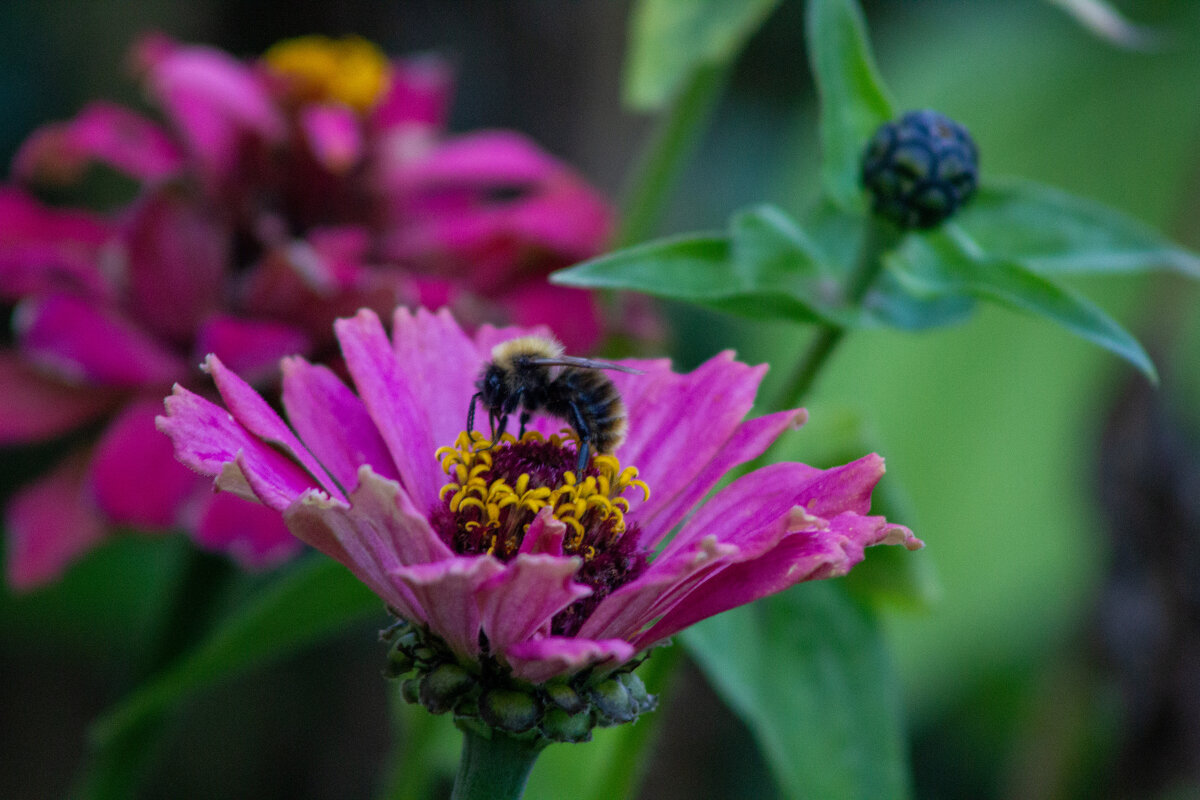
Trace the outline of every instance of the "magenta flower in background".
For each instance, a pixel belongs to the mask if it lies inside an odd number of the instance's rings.
[[[202,545],[231,553],[249,567],[274,564],[300,547],[274,512],[217,495],[174,461],[169,443],[153,430],[158,400],[171,384],[203,385],[195,365],[210,352],[256,385],[277,380],[278,359],[289,354],[336,359],[332,321],[364,307],[388,312],[399,304],[449,304],[469,321],[546,322],[576,350],[587,350],[600,331],[591,295],[546,285],[546,273],[598,252],[612,224],[609,208],[578,175],[519,134],[497,131],[445,136],[451,76],[435,59],[389,61],[367,41],[309,37],[279,44],[260,59],[242,61],[218,50],[150,36],[136,46],[133,60],[158,119],[110,103],[96,102],[73,119],[36,130],[15,157],[14,176],[20,184],[76,182],[96,162],[133,178],[139,190],[130,205],[105,214],[45,207],[18,185],[0,189],[0,298],[14,306],[14,344],[0,351],[0,445],[37,443],[85,428],[95,435],[49,473],[17,493],[6,510],[9,585],[24,589],[55,579],[70,562],[117,527],[146,530],[189,529]]]
[[[789,462],[752,471],[704,500],[727,471],[761,454],[782,432],[805,421],[803,409],[744,420],[766,367],[747,367],[723,352],[689,374],[675,374],[665,360],[627,362],[644,374],[611,374],[628,408],[628,438],[613,454],[594,457],[582,476],[574,475],[576,442],[557,419],[536,415],[520,442],[508,434],[497,444],[462,430],[476,375],[496,343],[531,331],[484,327],[472,338],[448,314],[399,309],[391,341],[377,315],[367,309],[335,326],[354,391],[328,369],[295,357],[285,361],[282,397],[287,423],[217,356],[206,362],[226,408],[177,386],[157,424],[173,441],[180,461],[215,479],[216,487],[255,500],[279,513],[295,535],[345,565],[403,618],[434,633],[462,663],[494,658],[520,680],[537,683],[590,668],[612,669],[697,621],[807,580],[840,576],[862,559],[864,547],[885,542],[922,547],[908,529],[868,514],[872,489],[883,473],[883,459],[873,454],[829,471]]]

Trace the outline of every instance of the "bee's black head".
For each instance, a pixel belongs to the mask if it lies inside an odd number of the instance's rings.
[[[508,391],[503,370],[493,363],[488,365],[482,373],[476,383],[480,398],[484,406],[489,409],[499,409],[503,407],[508,397]]]

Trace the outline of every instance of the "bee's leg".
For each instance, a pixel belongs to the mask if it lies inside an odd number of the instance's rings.
[[[523,410],[519,418],[520,424],[520,431],[518,439],[522,439],[525,433],[527,425],[531,417],[531,413],[527,410]]]
[[[493,425],[493,436],[492,440],[494,444],[498,443],[500,439],[504,434],[507,426],[508,418],[508,414],[502,414],[498,416],[498,425]]]
[[[573,401],[568,403],[570,414],[570,422],[579,439],[579,445],[577,467],[578,477],[582,478],[582,474],[588,462],[591,431],[577,404]]]
[[[477,400],[481,397],[482,392],[477,392],[472,396],[469,407],[466,425],[466,431],[469,435],[474,429],[474,420]]]

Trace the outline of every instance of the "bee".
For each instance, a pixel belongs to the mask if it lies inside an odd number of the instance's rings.
[[[509,415],[520,408],[520,435],[524,434],[526,426],[534,412],[541,410],[567,421],[580,440],[577,469],[580,475],[587,465],[591,448],[600,453],[610,453],[625,440],[626,428],[625,406],[612,381],[599,371],[608,369],[637,374],[641,371],[608,362],[591,360],[563,355],[563,346],[551,338],[531,336],[516,338],[496,345],[476,382],[477,391],[470,399],[466,429],[472,431],[477,400],[487,409],[494,443],[504,434]]]

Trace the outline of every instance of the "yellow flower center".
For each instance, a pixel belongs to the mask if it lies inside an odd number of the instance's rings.
[[[341,102],[361,112],[370,111],[388,89],[390,84],[390,64],[384,52],[374,44],[358,36],[348,36],[337,40],[316,34],[277,42],[264,55],[264,61],[273,72],[287,79],[295,99],[301,102]]]
[[[629,501],[622,495],[632,487],[642,491],[644,499],[649,499],[649,489],[634,467],[622,468],[617,457],[605,454],[594,456],[582,477],[573,470],[578,439],[572,431],[565,429],[547,439],[537,432],[526,432],[520,440],[508,433],[494,444],[479,432],[460,432],[453,447],[442,447],[435,453],[450,481],[441,488],[440,496],[453,520],[457,551],[486,552],[505,559],[515,555],[536,514],[549,507],[553,517],[565,523],[568,529],[562,549],[590,561],[614,546],[626,530],[625,514],[629,511]]]

